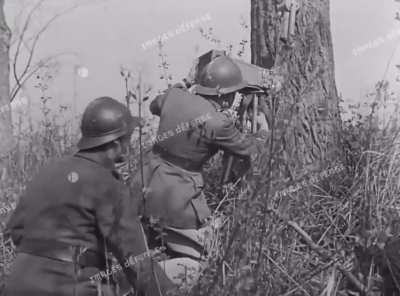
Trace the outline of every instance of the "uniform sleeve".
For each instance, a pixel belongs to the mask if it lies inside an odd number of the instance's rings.
[[[152,262],[152,260],[146,251],[145,239],[142,227],[137,212],[137,208],[138,200],[130,197],[128,189],[121,183],[115,182],[115,185],[108,191],[106,195],[97,201],[96,211],[96,215],[100,231],[105,238],[108,245],[122,267],[128,266],[124,270],[129,282],[134,286],[145,292],[145,295],[159,295],[156,282],[159,282],[160,287],[163,292],[173,288],[173,284],[168,280],[165,274],[161,269],[158,264]]]
[[[234,182],[248,171],[251,167],[251,156],[261,152],[265,144],[265,140],[268,136],[266,131],[260,131],[255,134],[250,134],[246,135],[240,132],[236,127],[232,119],[227,115],[221,113],[221,117],[215,122],[217,122],[211,130],[211,138],[212,143],[225,152],[223,161],[225,165],[228,161],[229,155],[236,156],[232,165],[231,175],[224,181],[229,182]]]
[[[220,117],[216,119],[216,123],[211,127],[210,135],[210,139],[214,145],[223,150],[241,158],[250,158],[252,144],[250,140],[242,133],[235,127],[233,120],[224,114],[220,114]]]
[[[219,148],[223,150],[240,158],[249,158],[252,154],[258,153],[262,151],[265,144],[266,140],[269,136],[269,132],[264,130],[260,130],[254,134],[244,134],[237,129],[233,120],[228,115],[224,114],[220,114],[220,117],[216,121],[211,127],[209,132],[207,133],[210,137],[211,142]]]
[[[149,107],[152,114],[155,115],[160,116],[161,114],[162,107],[166,98],[168,94],[168,92],[165,93],[160,95],[159,95],[151,102],[150,107]]]

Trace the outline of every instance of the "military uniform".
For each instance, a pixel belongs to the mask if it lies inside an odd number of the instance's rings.
[[[17,247],[17,256],[12,268],[11,274],[6,281],[6,296],[48,296],[98,295],[97,282],[92,282],[90,278],[106,268],[104,257],[106,249],[114,254],[122,267],[130,256],[135,256],[147,252],[137,212],[137,199],[130,197],[127,189],[118,179],[113,163],[95,154],[78,152],[76,155],[53,161],[42,169],[27,187],[7,227]],[[136,265],[124,269],[127,279],[147,295],[159,295],[152,270],[150,258],[141,259]],[[164,291],[172,285],[158,266],[153,264],[161,287]]]
[[[199,275],[198,271],[202,269],[202,262],[207,254],[208,241],[213,232],[213,223],[206,223],[211,214],[204,193],[204,182],[202,174],[202,166],[220,150],[236,157],[237,162],[235,178],[241,177],[250,167],[251,161],[251,155],[258,151],[253,137],[247,137],[235,127],[235,122],[230,112],[221,112],[221,105],[230,106],[234,103],[235,92],[246,88],[248,92],[253,90],[243,79],[241,72],[237,65],[228,57],[217,57],[203,69],[200,81],[190,92],[178,85],[169,89],[163,94],[155,98],[150,105],[150,112],[160,117],[159,127],[152,150],[149,154],[144,166],[145,201],[144,205],[143,216],[149,220],[149,238],[152,245],[162,244],[167,246],[167,254],[173,258],[164,269],[169,279],[178,284],[176,274],[182,271],[180,266],[194,270],[195,278]],[[163,231],[161,237],[151,221],[158,221]],[[224,175],[223,182],[235,181],[231,176]],[[211,98],[207,99],[194,92]],[[259,141],[262,146],[264,141]]]
[[[202,166],[221,149],[249,162],[251,154],[255,152],[255,140],[244,135],[237,129],[231,117],[221,111],[218,104],[199,96],[178,88],[172,88],[154,99],[150,106],[151,112],[160,117],[159,127],[153,150],[149,154],[144,167],[146,193],[145,210],[145,216],[159,218],[169,226],[184,229],[199,229],[203,224],[205,220],[211,213],[206,201],[203,190],[204,184],[202,173]]]

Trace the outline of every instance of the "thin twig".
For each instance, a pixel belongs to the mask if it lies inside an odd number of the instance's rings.
[[[290,276],[286,270],[285,270],[278,264],[264,251],[265,256],[288,278],[289,279],[300,289],[307,295],[311,296],[305,289],[305,288],[298,283],[294,278]]]
[[[311,238],[297,223],[292,221],[288,221],[287,224],[293,228],[298,234],[300,234],[310,248],[320,256],[325,259],[329,259],[329,255],[326,254],[326,251],[319,246],[315,244]],[[362,283],[350,272],[338,264],[337,267],[342,274],[351,282],[362,292],[367,293],[367,287]]]
[[[13,65],[13,75],[17,85],[17,90],[21,90],[22,86],[21,80],[28,74],[32,64],[32,62],[38,42],[43,33],[49,28],[51,24],[57,20],[58,18],[79,7],[79,5],[77,4],[64,10],[61,12],[56,14],[47,21],[43,26],[35,35],[31,46],[29,50],[29,54],[28,59],[21,74],[18,76],[17,70],[17,66],[20,54],[20,50],[28,27],[30,23],[32,17],[35,11],[40,7],[44,0],[39,1],[30,12],[25,23],[21,33],[20,34],[19,40],[14,58]],[[17,92],[14,92],[14,96],[12,97],[11,102],[15,97]]]

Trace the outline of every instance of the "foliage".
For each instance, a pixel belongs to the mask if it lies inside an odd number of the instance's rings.
[[[223,197],[219,192],[220,160],[217,156],[206,169],[205,175],[207,187],[206,192],[213,208],[219,210],[218,214],[223,220],[223,226],[216,232],[211,253],[201,279],[189,295],[345,295],[351,290],[356,291],[354,284],[342,270],[350,271],[361,285],[372,291],[383,287],[383,281],[390,282],[392,270],[382,257],[386,246],[399,233],[399,215],[400,203],[397,199],[400,183],[398,143],[397,136],[400,130],[397,114],[381,123],[378,111],[387,108],[391,98],[388,82],[378,82],[368,115],[362,115],[359,107],[352,107],[352,118],[343,122],[342,142],[345,158],[341,161],[345,169],[337,173],[318,178],[316,182],[311,181],[310,175],[320,175],[320,171],[305,171],[294,179],[285,178],[286,159],[279,154],[281,137],[279,127],[260,150],[254,162],[256,167],[246,177],[245,182],[230,187]],[[41,91],[43,118],[39,126],[30,125],[25,129],[18,129],[18,148],[9,155],[7,173],[1,176],[2,203],[9,204],[18,199],[24,185],[49,158],[71,153],[78,136],[69,123],[58,120],[61,113],[56,116],[46,105],[53,99],[46,94],[49,75],[39,75],[38,86]],[[9,242],[3,240],[1,253],[2,272],[7,274],[14,250]],[[275,193],[304,180],[309,180],[299,189],[282,196]],[[163,77],[169,85],[168,65],[163,56],[161,67]],[[133,141],[133,170],[138,170],[137,152],[138,142]],[[143,140],[146,147],[150,147],[151,129]],[[3,227],[10,214],[0,216]]]
[[[224,208],[226,219],[223,230],[218,236],[219,249],[210,260],[209,268],[205,270],[201,282],[192,290],[194,295],[342,295],[355,287],[338,269],[343,268],[351,271],[363,285],[371,290],[378,289],[384,279],[386,289],[391,279],[390,267],[381,258],[387,242],[391,242],[398,233],[399,221],[398,206],[399,182],[397,136],[399,129],[396,113],[383,126],[379,124],[378,110],[387,107],[388,85],[385,81],[377,85],[369,114],[365,116],[361,114],[359,108],[353,109],[353,117],[344,122],[344,131],[342,140],[346,153],[344,164],[346,169],[339,173],[326,177],[322,181],[279,199],[273,198],[263,190],[258,192],[253,189],[269,181],[265,172],[262,177],[248,176],[247,185],[231,193],[227,199],[231,201]],[[310,248],[310,244],[292,226],[296,224],[309,235],[312,240],[326,255],[322,256]],[[215,180],[214,175],[218,169],[217,165],[208,171],[211,177],[208,181]],[[263,157],[257,164],[261,167],[265,166],[267,158]],[[280,172],[273,172],[272,176],[278,176]]]
[[[265,185],[268,181],[268,174],[247,176],[247,182],[232,188],[219,207],[224,214],[224,223],[215,240],[217,246],[210,257],[207,268],[197,286],[193,288],[192,295],[319,295],[324,291],[334,291],[332,295],[341,295],[350,286],[345,277],[337,270],[339,265],[350,269],[365,286],[379,285],[382,275],[378,276],[379,268],[369,268],[373,262],[372,257],[378,258],[379,253],[388,238],[398,233],[400,204],[396,198],[399,193],[399,155],[397,151],[397,137],[399,127],[396,116],[387,121],[386,126],[379,126],[376,111],[388,102],[383,99],[389,85],[381,83],[376,86],[375,99],[370,106],[372,111],[365,117],[353,107],[353,118],[344,122],[343,144],[346,151],[345,171],[325,178],[320,183],[307,186],[295,192],[279,198],[272,198],[273,194],[266,194]],[[60,125],[45,112],[40,126],[23,131],[19,147],[10,156],[7,176],[3,176],[2,187],[2,203],[10,203],[18,197],[27,181],[50,157],[57,157],[66,153],[70,153],[77,136],[69,131],[68,124]],[[217,190],[220,171],[218,157],[206,169],[207,193],[217,207]],[[289,225],[290,221],[297,223],[328,255],[324,258],[312,251],[305,240]],[[259,170],[266,172],[268,156],[263,155],[255,162]],[[10,246],[3,244],[3,260],[9,260]],[[3,273],[9,269],[8,262],[3,261]],[[272,179],[271,186],[277,188],[277,180]],[[4,223],[9,215],[0,216]],[[274,169],[281,167],[275,164]]]

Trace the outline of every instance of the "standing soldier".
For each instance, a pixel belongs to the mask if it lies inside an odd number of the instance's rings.
[[[240,170],[236,175],[236,179],[240,177],[250,168],[251,156],[254,152],[255,144],[252,138],[248,138],[237,129],[230,115],[221,111],[231,107],[237,92],[248,88],[248,84],[243,80],[239,67],[229,58],[225,56],[220,56],[207,65],[202,73],[200,84],[193,88],[194,95],[178,86],[169,89],[163,94],[155,98],[150,105],[151,113],[160,117],[159,127],[155,143],[144,168],[145,191],[146,195],[143,215],[148,219],[149,224],[156,220],[164,227],[163,241],[173,257],[185,257],[200,261],[205,252],[202,238],[206,223],[211,214],[204,195],[204,183],[202,175],[202,167],[211,157],[221,150],[233,155],[241,161]],[[261,117],[257,120],[264,138],[268,126],[265,117]],[[167,272],[170,278],[176,272],[172,266]],[[157,237],[153,230],[152,238]],[[153,240],[153,244],[161,243]]]
[[[107,266],[107,255],[109,249],[120,263],[114,272],[123,270],[130,284],[144,295],[159,296],[173,286],[158,265],[153,263],[147,252],[143,233],[137,211],[137,200],[129,195],[128,190],[120,181],[114,165],[125,158],[132,133],[139,122],[123,104],[109,97],[101,97],[90,103],[84,112],[81,125],[82,137],[78,144],[79,152],[75,154],[50,163],[40,170],[27,187],[8,225],[7,229],[17,247],[17,255],[10,275],[6,282],[6,296],[91,296],[104,295],[99,289],[106,289],[105,283],[110,275],[104,272]],[[91,280],[99,274],[103,277],[95,281]]]

